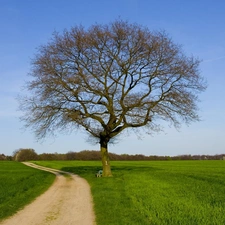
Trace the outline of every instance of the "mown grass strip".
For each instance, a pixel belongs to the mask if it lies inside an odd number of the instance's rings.
[[[55,175],[44,171],[39,170],[26,166],[21,163],[17,162],[12,162],[0,161],[0,221],[12,215],[20,209],[29,203],[42,193],[48,189],[55,179]]]
[[[130,225],[179,225],[183,224],[198,225],[218,225],[225,224],[225,161],[171,161],[126,162],[112,162],[112,170],[115,177],[109,178],[94,178],[95,172],[101,169],[101,162],[63,161],[57,162],[38,162],[38,164],[75,173],[87,179],[91,186],[94,201],[97,224],[100,225]]]

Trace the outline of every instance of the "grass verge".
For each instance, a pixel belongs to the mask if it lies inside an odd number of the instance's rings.
[[[114,177],[110,178],[95,178],[94,175],[101,167],[101,162],[70,161],[46,162],[35,162],[40,165],[75,173],[87,179],[91,187],[95,207],[96,219],[98,225],[152,225],[190,225],[218,225],[225,224],[225,161],[168,161],[128,162],[111,162]]]
[[[24,165],[24,164],[17,162],[12,162],[0,161],[0,221],[12,215],[29,203],[41,194],[48,189],[48,188],[53,182],[56,176],[50,173],[32,168]]]

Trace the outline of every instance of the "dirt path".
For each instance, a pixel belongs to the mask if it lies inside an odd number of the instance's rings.
[[[32,167],[43,170],[48,171],[56,175],[56,179],[53,184],[45,193],[40,196],[33,202],[17,213],[13,216],[6,220],[0,222],[1,225],[95,225],[95,218],[94,214],[91,194],[89,184],[82,178],[76,175],[69,173],[35,165],[31,163],[23,163]]]

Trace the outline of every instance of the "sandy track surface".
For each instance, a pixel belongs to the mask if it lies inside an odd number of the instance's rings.
[[[96,224],[95,221],[95,217],[93,209],[92,198],[89,185],[86,180],[74,174],[61,171],[40,166],[27,162],[23,164],[42,170],[48,171],[56,175],[56,179],[53,184],[45,193],[40,196],[33,202],[17,213],[13,216],[4,221],[0,222],[1,225],[92,225]]]

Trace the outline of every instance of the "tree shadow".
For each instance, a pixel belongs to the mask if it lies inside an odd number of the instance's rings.
[[[80,176],[92,175],[96,173],[103,168],[99,166],[75,166],[73,167],[64,167],[60,169],[67,172],[70,172]]]
[[[124,173],[130,173],[134,172],[135,174],[138,170],[139,173],[144,172],[144,173],[148,172],[159,171],[164,170],[162,169],[149,166],[134,166],[122,165],[120,166],[111,166],[111,168],[113,175],[118,175]],[[90,176],[95,176],[95,175],[99,170],[103,170],[101,166],[96,166],[92,165],[94,166],[81,166],[65,167],[61,168],[61,170],[73,173],[83,177]]]

